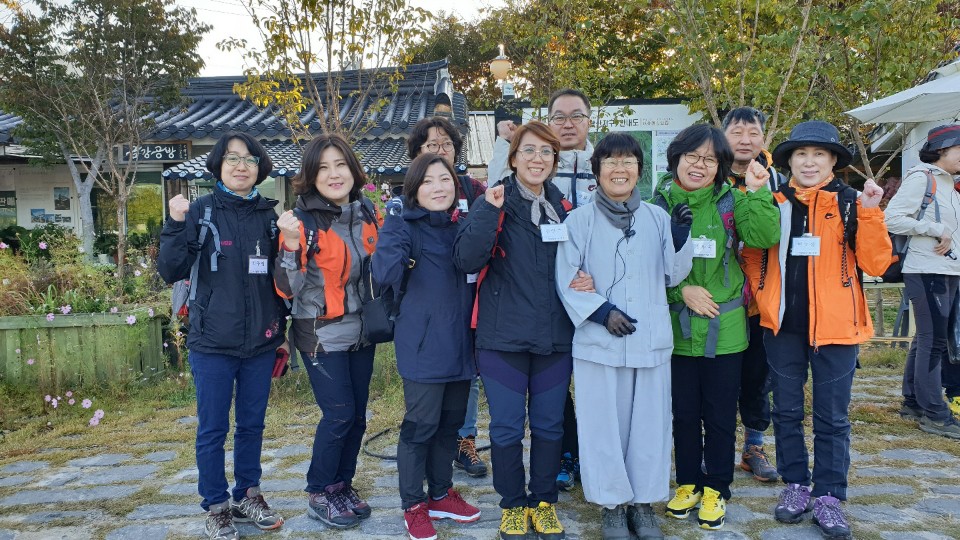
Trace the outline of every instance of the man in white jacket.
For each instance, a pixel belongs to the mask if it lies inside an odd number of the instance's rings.
[[[590,159],[593,153],[593,147],[587,138],[591,120],[591,109],[589,99],[579,90],[566,88],[556,91],[548,100],[548,116],[546,122],[561,141],[560,160],[558,170],[552,181],[561,191],[566,199],[576,208],[590,202],[593,198],[596,187],[596,179],[591,170]],[[497,124],[498,137],[495,143],[493,155],[488,163],[488,183],[492,185],[510,174],[508,163],[508,149],[514,133],[518,126],[511,120],[504,120]]]

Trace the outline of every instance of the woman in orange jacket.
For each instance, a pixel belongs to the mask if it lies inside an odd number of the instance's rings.
[[[852,154],[840,143],[838,129],[825,121],[811,121],[798,124],[772,154],[777,167],[790,170],[790,181],[774,195],[781,212],[781,234],[779,244],[767,249],[744,248],[743,253],[745,269],[760,310],[773,391],[774,408],[772,415],[775,433],[778,472],[786,484],[774,512],[778,521],[797,524],[809,511],[827,538],[853,538],[839,504],[845,499],[850,458],[850,425],[848,414],[854,372],[860,344],[873,336],[873,328],[857,267],[872,275],[882,275],[891,261],[892,248],[879,204],[883,191],[871,179],[866,182],[862,195],[833,175],[852,161]],[[804,386],[809,368],[812,373],[814,467],[811,475],[804,438]]]

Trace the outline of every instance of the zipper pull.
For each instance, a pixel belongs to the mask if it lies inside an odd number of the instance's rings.
[[[255,249],[255,254],[257,257],[261,256],[260,244],[260,240],[258,238]]]

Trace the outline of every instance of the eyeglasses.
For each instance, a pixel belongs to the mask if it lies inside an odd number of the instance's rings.
[[[701,156],[695,153],[684,153],[683,156],[686,162],[692,165],[696,164],[702,159],[704,164],[707,168],[712,168],[718,166],[718,161],[716,158],[708,156]]]
[[[257,167],[260,161],[260,158],[255,156],[241,157],[235,154],[226,154],[224,157],[224,162],[234,167],[238,165],[243,161],[248,167],[253,168]]]
[[[615,159],[613,158],[603,158],[600,162],[602,168],[614,168],[620,166],[628,168],[632,168],[638,164],[638,160],[634,158]]]
[[[551,148],[541,148],[539,151],[532,147],[525,147],[517,151],[526,161],[532,161],[537,154],[545,160],[552,160],[556,152]]]
[[[556,126],[563,126],[569,119],[575,125],[583,123],[588,117],[587,115],[580,113],[575,113],[569,116],[562,114],[556,114],[549,117],[550,123]]]
[[[454,149],[454,145],[451,141],[447,141],[442,143],[436,143],[434,142],[421,145],[421,148],[426,150],[432,153],[436,153],[442,148],[446,153],[450,153]]]

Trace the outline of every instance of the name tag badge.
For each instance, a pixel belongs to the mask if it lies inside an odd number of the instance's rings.
[[[466,280],[468,284],[472,284],[477,282],[478,280],[478,273],[472,273],[466,275]]]
[[[813,236],[808,233],[800,237],[796,237],[792,239],[792,243],[791,256],[820,256],[820,237]]]
[[[707,258],[709,259],[716,258],[717,254],[716,241],[712,239],[708,239],[703,236],[693,240],[693,246],[694,250],[693,257],[698,258]]]
[[[265,256],[260,256],[253,255],[249,256],[248,273],[253,274],[264,275],[268,273],[268,258]]]
[[[568,234],[566,224],[561,223],[559,224],[548,224],[540,225],[541,236],[543,242],[562,242],[568,240]]]
[[[462,212],[469,212],[469,205],[467,199],[459,199],[458,204],[458,209]]]

